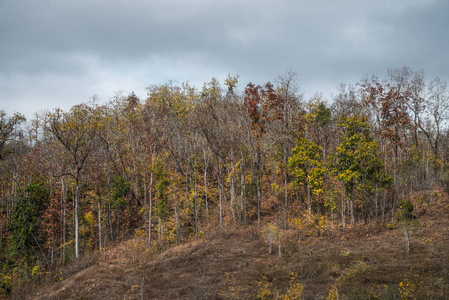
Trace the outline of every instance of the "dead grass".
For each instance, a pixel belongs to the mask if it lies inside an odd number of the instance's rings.
[[[144,239],[131,239],[100,255],[87,256],[62,270],[63,280],[55,284],[41,281],[41,288],[28,291],[28,298],[35,299],[255,299],[264,287],[269,287],[272,299],[280,298],[288,289],[292,274],[297,274],[297,281],[304,285],[303,299],[323,299],[336,294],[342,299],[397,299],[411,291],[419,299],[449,299],[449,233],[449,203],[445,195],[438,198],[419,202],[419,197],[413,200],[417,210],[418,227],[412,238],[410,254],[406,255],[405,242],[398,229],[388,229],[379,225],[357,225],[343,233],[336,231],[323,237],[304,237],[299,242],[297,231],[283,231],[283,257],[278,259],[277,253],[269,254],[266,241],[257,227],[213,229],[201,238],[167,250],[161,253],[149,248]]]

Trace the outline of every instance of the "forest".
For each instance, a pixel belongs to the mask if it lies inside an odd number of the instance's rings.
[[[341,85],[332,99],[326,99],[319,93],[307,100],[298,88],[295,73],[290,71],[271,82],[240,84],[238,75],[229,75],[222,84],[214,78],[200,88],[172,82],[147,86],[147,99],[140,99],[134,94],[115,93],[106,103],[100,103],[95,97],[66,111],[58,108],[37,114],[29,121],[19,112],[9,115],[0,110],[0,237],[1,253],[0,288],[4,293],[41,272],[77,259],[86,252],[101,251],[137,235],[143,236],[151,247],[165,249],[202,236],[213,228],[256,226],[261,228],[290,229],[308,228],[320,236],[328,227],[342,232],[357,224],[378,224],[385,227],[395,227],[397,208],[406,210],[410,193],[448,186],[449,134],[447,125],[449,98],[446,82],[438,78],[427,80],[423,72],[404,67],[387,70],[385,78],[367,74],[353,85]]]

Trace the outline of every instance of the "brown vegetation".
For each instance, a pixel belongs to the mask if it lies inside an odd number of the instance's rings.
[[[321,236],[317,237],[314,231],[302,230],[302,239],[298,241],[298,232],[291,230],[282,230],[283,255],[280,259],[276,253],[268,254],[268,244],[261,231],[257,227],[213,229],[201,238],[164,251],[158,254],[154,248],[150,248],[143,237],[131,239],[111,249],[105,251],[101,256],[89,254],[63,269],[59,274],[63,280],[53,285],[43,284],[28,294],[29,299],[254,299],[258,298],[275,299],[285,295],[292,279],[303,286],[302,299],[436,299],[445,299],[449,288],[449,254],[448,250],[449,242],[449,202],[447,196],[441,193],[426,203],[424,196],[417,194],[413,200],[417,211],[416,220],[420,223],[413,235],[410,254],[406,254],[405,241],[398,228],[387,229],[378,225],[357,225],[346,230],[325,228]]]

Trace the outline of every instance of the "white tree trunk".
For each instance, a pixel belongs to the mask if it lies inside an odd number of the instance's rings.
[[[75,212],[74,210],[75,216],[75,257],[78,258],[79,256],[79,184],[80,183],[76,182],[75,202]]]

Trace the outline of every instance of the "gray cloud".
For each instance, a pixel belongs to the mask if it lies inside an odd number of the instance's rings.
[[[104,101],[119,89],[128,93],[134,90],[141,98],[145,98],[145,87],[151,84],[175,80],[179,82],[189,80],[199,88],[213,76],[223,79],[229,72],[240,74],[240,89],[248,82],[263,83],[291,69],[298,71],[298,84],[309,98],[317,91],[323,91],[328,96],[340,82],[355,83],[366,73],[382,76],[388,68],[406,65],[416,69],[424,69],[430,78],[438,76],[447,81],[449,77],[448,39],[447,35],[449,3],[443,0],[362,1],[358,0],[275,1],[257,0],[242,1],[182,0],[147,1],[141,0],[117,1],[55,0],[2,0],[0,6],[0,109],[25,112],[30,117],[34,111],[60,106],[66,110],[75,104],[86,101],[95,93]]]

